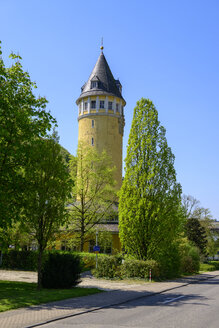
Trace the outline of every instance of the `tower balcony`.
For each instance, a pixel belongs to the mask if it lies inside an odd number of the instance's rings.
[[[78,120],[88,115],[106,115],[120,117],[120,116],[124,116],[124,112],[123,108],[125,104],[125,102],[120,98],[115,97],[111,96],[90,96],[92,97],[88,97],[82,98],[78,104]]]

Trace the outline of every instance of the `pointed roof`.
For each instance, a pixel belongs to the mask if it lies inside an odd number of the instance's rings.
[[[119,89],[120,82],[117,81],[119,80],[115,80],[110,69],[103,52],[102,51],[91,74],[88,80],[81,89],[82,89],[82,92],[80,96],[77,100],[76,102],[77,104],[79,100],[84,97],[95,95],[95,96],[102,95],[116,96],[124,100]],[[98,81],[98,86],[96,87],[92,87],[92,81]]]

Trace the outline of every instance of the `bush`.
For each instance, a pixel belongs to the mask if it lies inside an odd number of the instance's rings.
[[[119,269],[119,262],[117,256],[108,255],[110,256],[104,255],[106,256],[98,256],[98,265],[97,269],[94,270],[94,274],[96,277],[100,277],[111,278],[118,277],[120,276]]]
[[[153,260],[148,260],[144,261],[142,260],[129,259],[125,260],[121,267],[121,277],[124,278],[136,278],[149,279],[149,274],[151,268],[152,278],[155,279],[159,277],[159,269],[158,264],[157,262]]]
[[[180,266],[181,262],[180,257],[179,244],[178,242],[174,242],[171,244],[166,246],[166,248],[161,250],[158,255],[157,259],[156,259],[159,264],[160,270],[160,278],[164,279],[166,278],[171,279],[169,278],[174,278],[180,276]]]
[[[159,277],[159,270],[157,262],[152,260],[144,261],[137,260],[133,259],[126,259],[122,265],[122,259],[121,255],[110,256],[98,257],[98,269],[94,270],[94,274],[96,277],[113,278],[138,278],[149,279],[150,268],[152,272],[152,277],[156,279]]]
[[[212,271],[219,270],[219,262],[217,261],[209,261],[206,263],[201,263],[200,266],[200,270],[203,271]]]
[[[181,246],[181,273],[186,274],[195,273],[199,272],[200,266],[200,256],[199,251],[197,247],[192,245],[189,243],[188,243]]]
[[[2,268],[6,269],[21,270],[33,271],[37,271],[38,252],[34,251],[23,251],[9,250],[8,252],[4,253],[3,252],[2,263]]]
[[[89,270],[95,268],[96,260],[96,254],[94,253],[89,253],[81,252],[83,253],[77,253],[79,257],[80,255],[82,266],[83,266],[83,270]],[[98,256],[99,258],[99,255]]]
[[[76,255],[72,254],[68,254],[50,253],[47,259],[44,264],[42,272],[42,284],[43,288],[71,288],[77,285],[80,281],[81,266],[80,257]]]

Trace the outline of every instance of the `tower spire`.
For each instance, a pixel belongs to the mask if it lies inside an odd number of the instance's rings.
[[[101,48],[100,46],[101,51],[102,53],[104,48],[103,45],[103,36],[101,39]]]

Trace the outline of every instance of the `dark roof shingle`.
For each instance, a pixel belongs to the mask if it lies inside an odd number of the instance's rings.
[[[82,92],[80,96],[77,100],[77,104],[81,98],[88,96],[97,95],[109,95],[118,97],[124,100],[118,87],[118,80],[115,80],[110,69],[105,57],[102,51],[91,74],[88,80],[82,88]],[[98,87],[92,88],[91,87],[91,82],[95,77],[95,80],[99,80],[98,85]]]

